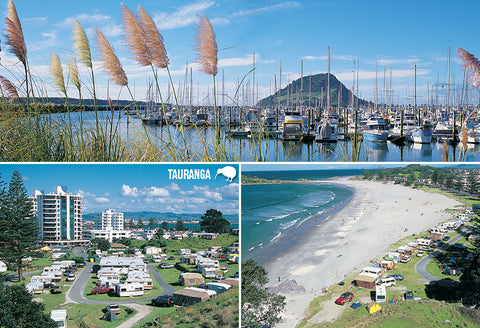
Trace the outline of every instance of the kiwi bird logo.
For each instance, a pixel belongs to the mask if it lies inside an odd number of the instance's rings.
[[[232,182],[235,177],[236,177],[237,173],[236,169],[234,167],[230,166],[226,166],[217,170],[217,175],[216,173],[215,179],[216,179],[218,175],[222,175],[226,177],[227,178],[226,181],[228,182]]]

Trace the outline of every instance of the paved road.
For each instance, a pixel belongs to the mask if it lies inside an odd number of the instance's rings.
[[[435,276],[431,274],[427,271],[427,265],[435,256],[439,254],[444,250],[445,250],[461,238],[471,230],[464,229],[464,231],[459,234],[451,239],[441,247],[429,254],[417,263],[415,270],[429,283],[433,281],[437,281],[442,279],[442,278]]]
[[[86,266],[78,276],[72,285],[69,289],[66,295],[66,303],[72,302],[76,303],[85,304],[109,304],[113,303],[122,304],[129,304],[141,302],[150,300],[157,297],[158,295],[153,296],[149,297],[139,298],[135,298],[123,300],[113,298],[109,301],[99,301],[88,299],[83,295],[86,286],[90,277],[91,271],[94,263],[88,262]],[[168,284],[154,267],[154,266],[149,264],[147,267],[148,272],[151,274],[158,284],[162,287],[163,291],[162,295],[167,294],[171,294],[176,290]]]

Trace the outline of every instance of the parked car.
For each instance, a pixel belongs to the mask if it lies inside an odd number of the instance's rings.
[[[402,263],[408,263],[411,259],[411,257],[409,256],[402,256],[401,260],[399,261]]]
[[[239,271],[236,271],[234,275],[235,278],[239,278]]]
[[[349,292],[346,292],[342,294],[335,300],[335,304],[342,305],[343,305],[347,302],[352,300],[354,297],[354,295],[353,294]]]
[[[44,286],[45,290],[46,289],[52,288],[56,286],[56,284],[52,283],[45,283]]]
[[[62,293],[62,287],[57,285],[55,285],[55,286],[51,288],[50,292],[52,293],[50,294],[58,294]]]
[[[117,304],[111,304],[106,307],[106,311],[109,311],[117,315],[121,313],[121,310]]]
[[[415,255],[418,257],[423,257],[425,253],[423,252],[425,251],[420,251]]]
[[[160,269],[166,269],[173,268],[174,266],[173,264],[169,263],[163,263],[159,265]]]
[[[408,300],[414,300],[413,293],[412,291],[406,291],[405,295],[405,299]]]
[[[450,240],[450,236],[445,236],[443,239],[443,241],[447,241]]]
[[[156,298],[152,299],[152,304],[153,306],[166,307],[170,307],[174,305],[174,299],[173,295],[161,295]]]
[[[391,274],[393,275],[388,275],[387,278],[393,277],[394,279],[398,281],[401,281],[405,278],[402,275],[398,274]]]
[[[77,266],[79,268],[84,268],[85,266],[86,265],[82,263],[78,263]]]
[[[114,291],[114,288],[109,287],[102,285],[103,286],[99,286],[91,290],[91,294],[96,294],[94,295],[109,293],[110,291]]]
[[[175,260],[175,257],[174,256],[170,256],[166,259],[169,260]]]
[[[432,248],[436,248],[440,247],[440,244],[437,242],[433,243],[431,245]]]
[[[70,274],[66,277],[66,281],[74,281],[76,278],[75,274],[72,273]]]

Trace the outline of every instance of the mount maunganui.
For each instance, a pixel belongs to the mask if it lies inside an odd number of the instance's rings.
[[[310,96],[310,105],[315,106],[326,107],[327,103],[327,97],[328,73],[320,73],[322,74],[311,75],[303,77],[303,92],[301,92],[302,88],[302,78],[295,80],[274,94],[259,101],[257,105],[267,107],[276,107],[280,101],[280,106],[287,106],[287,97],[289,94],[289,105],[292,106],[296,105],[309,106],[309,92],[311,89]],[[351,90],[347,89],[333,74],[330,74],[330,90],[332,107],[338,107],[338,98],[339,90],[341,90],[341,107],[348,107],[351,103]],[[355,104],[357,104],[357,98],[359,106],[367,106],[371,103],[354,96]]]

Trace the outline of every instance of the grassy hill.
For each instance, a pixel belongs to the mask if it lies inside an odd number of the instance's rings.
[[[280,101],[280,106],[286,106],[288,93],[290,98],[290,103],[300,104],[308,106],[310,85],[311,83],[311,90],[310,103],[312,106],[318,103],[323,107],[325,107],[327,102],[327,96],[328,74],[326,73],[319,74],[303,77],[303,93],[301,92],[302,88],[302,79],[300,78],[287,85],[286,87],[278,91],[274,94],[259,101],[258,105],[270,107],[277,106]],[[351,101],[351,91],[344,85],[332,74],[330,74],[330,85],[331,103],[333,107],[338,107],[338,100],[339,90],[341,90],[341,106],[346,107],[350,105]],[[362,99],[358,99],[359,106],[366,106],[370,103]],[[354,98],[357,102],[357,97]]]

